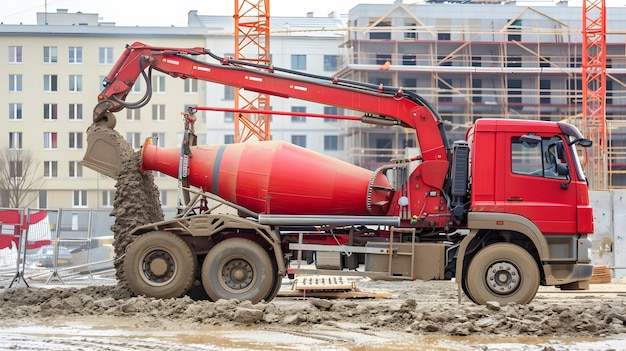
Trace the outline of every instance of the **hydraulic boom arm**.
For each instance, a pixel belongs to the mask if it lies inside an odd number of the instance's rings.
[[[115,126],[115,118],[111,112],[117,112],[125,108],[139,108],[146,105],[150,99],[151,89],[149,75],[152,68],[171,76],[186,79],[197,79],[242,88],[246,90],[286,98],[294,98],[364,112],[365,116],[360,119],[365,122],[387,125],[397,125],[414,129],[421,148],[423,160],[448,161],[448,142],[441,118],[431,106],[417,94],[399,89],[329,77],[325,77],[269,66],[252,64],[218,57],[205,48],[177,48],[155,47],[136,42],[128,46],[105,79],[104,88],[98,97],[99,102],[95,108],[93,117],[95,122],[106,120],[111,128]],[[141,74],[146,80],[147,88],[145,96],[139,101],[131,103],[125,101],[130,90]],[[199,55],[206,55],[216,60],[219,64],[211,64],[191,58]]]

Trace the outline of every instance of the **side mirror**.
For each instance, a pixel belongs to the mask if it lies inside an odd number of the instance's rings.
[[[562,163],[558,163],[557,165],[556,163],[556,171],[559,176],[565,176],[569,175],[569,166],[566,164]]]

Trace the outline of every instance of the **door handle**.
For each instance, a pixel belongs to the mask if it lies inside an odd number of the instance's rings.
[[[508,200],[506,201],[513,202],[522,202],[523,200],[523,198],[519,197],[511,197],[506,199]]]

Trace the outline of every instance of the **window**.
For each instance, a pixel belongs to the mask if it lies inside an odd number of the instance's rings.
[[[438,62],[436,63],[440,66],[452,66],[451,56],[438,56],[437,59]]]
[[[9,46],[9,63],[22,63],[23,61],[22,50],[22,46]]]
[[[582,57],[579,56],[575,57],[573,56],[569,58],[569,67],[574,68],[580,68],[582,64]]]
[[[131,92],[141,92],[141,80],[136,80],[133,85],[131,89]]]
[[[234,135],[227,134],[229,135],[224,135],[224,144],[233,144],[234,142]]]
[[[72,120],[82,120],[83,118],[83,105],[81,104],[69,104],[69,119]]]
[[[403,55],[402,58],[402,65],[416,65],[417,57],[416,55]]]
[[[138,132],[128,132],[126,135],[126,139],[130,144],[132,148],[137,149],[141,147],[141,140],[140,133]]]
[[[512,22],[508,28],[508,33],[509,31],[508,37],[508,41],[521,41],[522,39],[520,32],[521,32],[522,26],[522,19],[518,19],[513,21]]]
[[[447,40],[451,40],[451,34],[449,33],[438,33],[437,36],[437,40],[443,40],[441,41]]]
[[[376,29],[373,29],[369,34],[369,38],[372,39],[387,40],[391,39],[391,32],[387,29],[377,29],[380,28],[390,28],[391,26],[391,22],[389,21],[381,21],[376,24]],[[374,25],[374,21],[370,21],[370,26]]]
[[[57,173],[58,163],[57,161],[44,161],[44,177],[49,178],[53,178],[57,177]]]
[[[522,57],[520,56],[515,56],[511,57],[507,57],[506,60],[506,66],[509,67],[522,67]]]
[[[10,74],[9,77],[9,91],[12,92],[22,92],[23,87],[22,86],[22,75],[20,74]]]
[[[511,156],[512,172],[516,174],[541,177],[558,178],[565,178],[565,175],[558,175],[558,169],[563,167],[562,165],[567,163],[566,159],[563,154],[561,138],[556,137],[550,138],[542,138],[541,142],[535,144],[524,142],[518,138],[512,138],[511,150],[512,154]]]
[[[338,69],[339,63],[339,56],[335,55],[324,55],[324,70],[327,71],[335,71]]]
[[[306,55],[297,55],[293,54],[295,55],[291,55],[291,69],[306,70]]]
[[[9,161],[9,177],[12,178],[22,178],[23,174],[23,161],[19,160],[13,160]]]
[[[101,47],[103,48],[99,48],[99,63],[102,64],[113,64],[113,48],[111,47]]]
[[[405,27],[407,27],[407,31],[404,32],[404,39],[408,39],[413,40],[417,39],[417,28],[416,30],[417,24],[413,22],[411,23],[407,23],[406,22]]]
[[[550,57],[541,57],[540,59],[539,66],[542,67],[549,67],[551,66],[550,61]]]
[[[161,121],[165,120],[165,105],[163,104],[156,104],[152,106],[152,120],[157,121]]]
[[[507,101],[510,103],[521,103],[522,101],[522,90],[521,92],[522,84],[522,80],[518,79],[508,79],[507,83],[508,95]]]
[[[234,100],[234,87],[225,85],[224,88],[224,98],[222,99],[226,100],[231,101],[229,100]]]
[[[38,206],[40,209],[44,209],[48,207],[48,200],[47,191],[45,190],[39,190],[38,194],[38,198],[37,200]]]
[[[438,82],[438,101],[441,102],[452,102],[453,100],[452,96],[452,91],[451,89],[452,83],[451,79],[439,79]]]
[[[224,122],[226,123],[230,123],[234,122],[234,112],[224,112]]]
[[[540,80],[540,103],[545,104],[550,104],[551,102],[551,97],[550,99],[551,91],[551,81],[549,80]]]
[[[335,106],[324,106],[324,108],[323,113],[329,115],[343,115],[344,113],[343,109],[341,109]],[[336,122],[337,120],[333,118],[324,118],[324,122]]]
[[[82,132],[70,132],[69,135],[69,148],[72,149],[82,149],[83,145],[83,137]]]
[[[44,120],[56,120],[58,116],[57,111],[57,104],[45,103],[43,106],[43,116]]]
[[[69,164],[69,177],[72,178],[80,178],[83,176],[82,171],[82,165],[77,161],[70,161]]]
[[[126,110],[127,114],[126,118],[127,120],[138,121],[140,120],[140,115],[141,109],[133,109],[127,108]]]
[[[152,133],[151,138],[152,136],[153,144],[154,144],[159,147],[165,147],[165,133],[161,132],[157,132],[159,133]]]
[[[22,115],[22,104],[20,103],[9,103],[9,120],[22,120],[23,116]]]
[[[482,102],[482,80],[480,79],[472,79],[472,102]]]
[[[391,54],[376,54],[376,63],[377,65],[381,65],[386,64],[386,62],[392,63],[391,62]]]
[[[338,136],[334,135],[328,135],[324,136],[324,150],[327,151],[331,151],[338,150]]]
[[[57,133],[55,132],[44,132],[44,149],[57,149]]]
[[[482,58],[479,56],[472,56],[471,61],[471,66],[474,67],[481,67],[481,62]]]
[[[9,148],[12,149],[22,149],[22,133],[20,132],[9,132]]]
[[[45,46],[43,49],[43,62],[46,63],[57,63],[57,47],[49,46]]]
[[[88,202],[87,195],[87,191],[85,190],[74,190],[73,193],[73,207],[87,207]]]
[[[102,206],[105,207],[112,207],[114,203],[115,190],[103,190],[102,193]]]
[[[68,62],[71,64],[78,64],[82,63],[82,47],[69,47]]]
[[[72,92],[81,92],[82,90],[82,75],[70,75],[69,78],[69,91]]]
[[[292,106],[291,108],[291,112],[295,112],[304,113],[306,112],[306,107],[304,106]],[[300,123],[302,122],[306,122],[306,117],[302,116],[292,116],[291,119],[292,122],[296,122]]]
[[[302,147],[306,147],[306,135],[292,135],[291,138],[291,143]]]
[[[166,77],[164,76],[153,76],[152,81],[152,91],[155,92],[165,92],[165,83]]]
[[[44,75],[44,92],[56,92],[58,91],[57,86],[57,75]]]
[[[185,79],[184,82],[184,92],[187,93],[197,93],[198,91],[198,83],[197,79]]]

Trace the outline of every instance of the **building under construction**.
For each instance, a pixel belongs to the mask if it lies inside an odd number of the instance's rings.
[[[430,101],[446,122],[450,140],[463,139],[467,128],[477,119],[495,117],[558,121],[566,121],[578,126],[584,133],[589,134],[583,114],[584,110],[583,92],[584,40],[583,36],[584,10],[564,2],[551,6],[529,7],[513,3],[433,2],[407,5],[398,0],[393,4],[361,4],[350,10],[348,21],[349,34],[344,47],[347,62],[338,77],[397,87],[416,92]],[[586,155],[587,171],[595,189],[626,187],[626,58],[625,53],[626,7],[610,8],[606,22],[606,96],[602,119],[606,121],[606,144],[600,152]],[[373,169],[416,144],[412,134],[399,127],[382,128],[348,124],[345,128],[345,149],[350,162]]]

